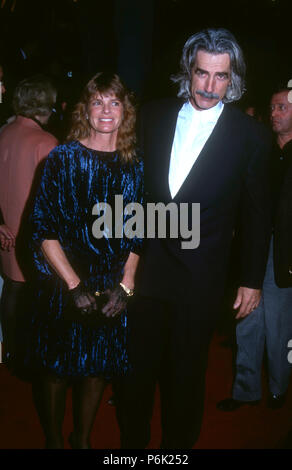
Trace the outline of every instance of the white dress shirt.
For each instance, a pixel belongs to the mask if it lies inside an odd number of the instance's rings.
[[[195,109],[189,101],[183,105],[178,114],[174,139],[171,154],[169,172],[169,186],[172,198],[176,195],[185,180],[197,158],[204,146],[207,140],[211,134],[224,108],[224,104],[220,101],[217,105],[209,109],[200,111]]]

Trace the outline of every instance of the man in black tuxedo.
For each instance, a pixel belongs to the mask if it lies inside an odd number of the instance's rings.
[[[126,448],[145,448],[150,441],[150,426],[156,382],[160,384],[162,431],[161,448],[192,448],[199,435],[203,412],[205,375],[210,339],[215,326],[220,303],[223,293],[231,242],[236,221],[240,217],[242,240],[241,279],[234,305],[239,319],[244,317],[258,306],[265,269],[270,236],[270,217],[268,187],[268,160],[270,141],[262,127],[228,103],[239,99],[243,93],[245,66],[241,50],[232,34],[224,29],[209,29],[198,33],[189,38],[184,47],[181,62],[181,73],[173,79],[179,83],[179,99],[165,100],[147,105],[142,111],[140,126],[140,143],[145,156],[145,180],[147,203],[188,203],[191,215],[191,203],[200,203],[200,245],[195,248],[183,248],[181,239],[172,237],[147,239],[137,284],[135,300],[129,308],[130,356],[133,366],[133,374],[119,383],[117,398],[117,415],[121,432],[121,447]]]

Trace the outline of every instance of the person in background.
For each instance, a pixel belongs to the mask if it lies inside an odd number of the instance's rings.
[[[17,362],[17,328],[18,318],[24,313],[27,290],[27,278],[23,271],[23,257],[28,247],[23,247],[23,253],[16,252],[16,243],[21,243],[20,236],[22,218],[26,205],[29,200],[31,190],[38,166],[58,143],[55,137],[43,130],[43,126],[47,123],[56,99],[56,91],[46,77],[40,76],[34,76],[20,82],[14,92],[13,103],[16,119],[5,127],[0,134],[0,209],[2,220],[0,221],[1,265],[4,278],[4,283],[0,307],[4,349],[4,362],[13,369]]]
[[[284,404],[291,374],[292,365],[288,360],[288,343],[292,338],[292,188],[292,102],[289,102],[289,89],[281,88],[272,95],[270,106],[270,116],[272,127],[276,137],[276,143],[272,161],[272,180],[274,207],[274,226],[269,255],[263,286],[262,296],[259,306],[245,318],[238,321],[236,328],[237,352],[235,377],[232,390],[232,397],[222,400],[217,404],[217,408],[222,411],[233,411],[244,405],[256,405],[260,402],[262,395],[262,367],[265,348],[267,352],[268,366],[269,390],[268,407],[275,409],[281,408]]]

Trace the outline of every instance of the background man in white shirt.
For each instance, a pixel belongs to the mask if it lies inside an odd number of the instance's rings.
[[[140,268],[138,291],[129,316],[130,338],[130,355],[133,365],[133,374],[119,385],[117,396],[117,415],[121,431],[121,444],[123,448],[144,448],[150,440],[150,425],[156,382],[160,384],[162,431],[161,448],[192,448],[199,435],[203,412],[205,372],[207,366],[208,348],[215,325],[223,292],[233,231],[239,214],[242,222],[242,253],[240,282],[234,305],[238,318],[243,318],[255,309],[259,303],[270,238],[270,220],[267,165],[270,141],[262,127],[228,103],[240,99],[244,89],[245,64],[240,48],[230,31],[209,29],[200,32],[189,38],[184,47],[181,62],[181,73],[173,79],[180,85],[178,96],[183,100],[166,100],[149,104],[142,110],[140,134],[140,143],[145,155],[145,188],[148,202],[185,203],[200,203],[200,246],[194,249],[183,249],[179,238],[171,238],[169,232],[165,239],[156,238],[147,240]]]

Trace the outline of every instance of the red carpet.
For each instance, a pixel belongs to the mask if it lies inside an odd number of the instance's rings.
[[[215,336],[211,346],[208,370],[204,421],[200,438],[195,449],[264,449],[285,448],[285,439],[292,426],[292,384],[290,384],[287,401],[283,408],[279,410],[271,410],[266,408],[267,391],[266,382],[264,377],[264,390],[262,403],[256,407],[250,407],[246,406],[232,413],[224,413],[216,410],[216,402],[229,396],[232,380],[232,354],[230,349],[221,347],[222,337]],[[43,435],[31,399],[30,385],[10,375],[4,366],[0,364],[0,449],[42,449],[44,445]],[[114,407],[108,405],[107,400],[112,393],[109,386],[104,395],[102,404],[98,413],[92,436],[92,447],[99,449],[112,449],[119,448],[119,435],[115,416]],[[149,448],[159,448],[160,440],[159,413],[159,396],[157,392],[156,404],[152,424],[152,439]],[[67,410],[64,425],[65,448],[69,448],[67,438],[72,428],[72,422],[70,406],[70,390],[68,394]]]

